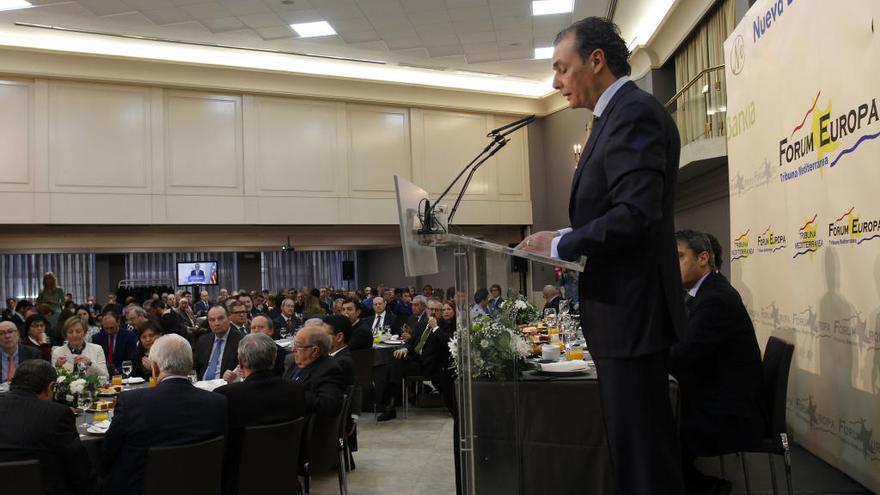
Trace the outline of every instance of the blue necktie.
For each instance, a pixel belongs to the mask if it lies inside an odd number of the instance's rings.
[[[206,372],[203,378],[206,380],[218,379],[220,361],[220,354],[222,345],[224,340],[222,337],[218,339],[215,339],[214,348],[211,355]]]

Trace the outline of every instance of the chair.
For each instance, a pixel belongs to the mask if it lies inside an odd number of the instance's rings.
[[[793,495],[791,472],[791,462],[788,437],[786,427],[786,413],[787,391],[789,372],[794,350],[794,345],[776,337],[771,336],[768,341],[763,358],[763,366],[765,386],[765,399],[770,419],[768,434],[757,447],[748,451],[739,453],[743,471],[747,494],[751,495],[748,470],[745,456],[745,452],[758,453],[766,453],[768,457],[772,484],[773,494],[778,495],[778,490],[774,462],[774,455],[783,455],[788,494]]]
[[[302,417],[294,420],[276,424],[246,427],[243,434],[238,475],[238,493],[259,493],[263,495],[289,495],[291,491],[288,479],[279,476],[279,473],[289,472],[290,466],[299,466],[299,458],[301,439],[306,420]]]
[[[367,392],[373,388],[374,349],[369,348],[359,350],[351,351],[351,356],[353,364],[355,379],[356,384],[362,389],[362,402],[367,402],[363,399]],[[374,396],[372,412],[376,412],[377,407]]]
[[[144,482],[144,495],[217,495],[221,493],[221,477],[223,462],[225,440],[222,435],[212,439],[192,444],[158,447],[153,447],[148,450]],[[182,466],[186,466],[187,476],[170,476],[169,473],[179,473]]]
[[[5,493],[13,493],[17,495],[42,495],[43,493],[39,461],[37,460],[27,460],[25,461],[16,461],[0,463],[0,477],[3,481],[3,488]]]
[[[404,417],[408,418],[409,401],[408,392],[408,387],[409,383],[415,382],[416,386],[416,397],[418,397],[418,389],[419,385],[423,383],[426,379],[426,377],[419,375],[413,375],[409,376],[405,376],[401,383],[402,391],[402,400],[404,408]]]
[[[347,495],[348,491],[344,456],[345,452],[345,424],[346,414],[350,407],[352,397],[346,393],[343,397],[343,405],[338,415],[333,417],[313,415],[308,424],[306,442],[307,448],[306,452],[307,458],[302,466],[305,493],[310,494],[310,479],[312,475],[322,472],[333,470],[337,470],[339,481],[340,495]]]

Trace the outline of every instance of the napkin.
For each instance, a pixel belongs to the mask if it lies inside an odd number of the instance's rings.
[[[123,379],[123,383],[130,384],[140,384],[145,382],[144,378],[140,377],[132,377],[127,379]]]
[[[216,379],[214,380],[209,380],[199,381],[195,383],[196,387],[204,390],[211,391],[219,387],[227,384],[226,380],[220,379]]]
[[[588,370],[587,362],[583,360],[573,360],[569,361],[563,361],[551,363],[541,363],[542,371],[549,372],[569,372],[584,371]]]
[[[106,420],[93,423],[87,428],[87,432],[94,434],[102,434],[106,433],[110,426],[111,422],[109,420]]]

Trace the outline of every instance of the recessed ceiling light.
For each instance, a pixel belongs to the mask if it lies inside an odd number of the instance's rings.
[[[334,35],[337,34],[330,24],[325,21],[320,21],[316,22],[291,24],[291,28],[302,38]]]
[[[30,2],[23,0],[0,0],[0,11],[21,9],[33,7],[33,6]]]
[[[556,14],[563,13],[569,13],[573,11],[573,6],[574,0],[537,0],[532,2],[532,12],[535,16]]]
[[[534,59],[549,59],[553,57],[554,46],[548,47],[539,47],[534,49]]]

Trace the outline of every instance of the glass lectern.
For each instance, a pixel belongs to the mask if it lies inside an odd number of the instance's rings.
[[[454,256],[455,272],[457,332],[450,346],[454,354],[458,411],[456,440],[459,453],[461,485],[465,494],[525,494],[523,478],[528,467],[523,464],[523,414],[527,414],[519,397],[521,385],[530,365],[525,356],[541,350],[541,340],[529,338],[533,320],[541,319],[542,313],[524,299],[510,299],[498,310],[514,317],[504,321],[482,316],[479,310],[473,311],[476,280],[475,271],[477,256],[503,261],[510,267],[511,257],[525,258],[531,262],[583,272],[586,258],[574,263],[528,253],[476,238],[450,233],[448,226],[440,224],[434,232],[425,232],[421,223],[423,206],[428,197],[424,190],[402,178],[395,177],[405,269],[407,277],[438,273],[436,247],[450,247]],[[546,404],[547,408],[558,407],[553,404]]]

